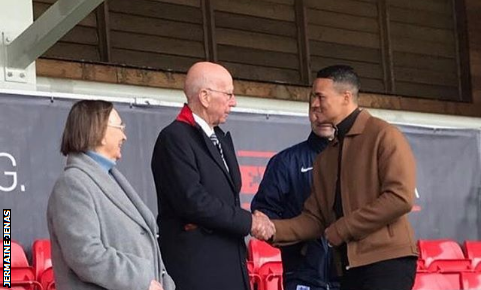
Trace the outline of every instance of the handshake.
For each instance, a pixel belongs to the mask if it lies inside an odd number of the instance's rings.
[[[266,241],[272,238],[276,231],[274,224],[271,221],[266,215],[261,212],[256,210],[252,215],[251,235],[257,239]]]

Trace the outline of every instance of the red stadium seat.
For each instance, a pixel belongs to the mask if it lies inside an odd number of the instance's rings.
[[[12,267],[11,271],[12,289],[25,290],[43,289],[40,283],[35,279],[34,274],[33,268],[28,266],[23,267]]]
[[[450,240],[418,240],[418,246],[420,253],[420,259],[424,260],[426,270],[429,272],[436,272],[445,273],[456,272],[471,271],[471,261],[465,258],[460,246],[457,242]]]
[[[260,285],[259,290],[283,290],[283,282],[282,278],[283,270],[281,262],[277,261],[278,262],[267,262],[262,265],[259,269],[258,273],[260,277],[261,281]]]
[[[454,290],[461,289],[460,278],[459,274],[451,274],[429,273],[417,273],[415,280],[414,286],[413,286],[412,290]]]
[[[258,289],[259,289],[261,282],[260,276],[256,273],[254,271],[253,261],[247,261],[247,268],[249,277],[250,287],[251,290]]]
[[[12,289],[21,290],[28,290],[43,289],[41,285],[36,281],[34,272],[33,268],[29,264],[26,255],[22,246],[16,242],[14,240],[11,245],[11,281]],[[3,258],[0,263],[3,270]]]
[[[249,242],[248,247],[249,261],[252,261],[253,273],[257,273],[259,269],[264,263],[271,262],[281,262],[281,257],[280,250],[271,246],[267,243],[253,238]]]
[[[36,278],[39,279],[42,273],[47,269],[52,267],[51,254],[51,250],[50,241],[47,239],[38,240],[34,241],[32,248],[33,261],[33,265],[35,270]]]
[[[461,279],[462,289],[467,290],[477,290],[481,289],[481,273],[465,272],[461,274]]]
[[[54,275],[53,272],[51,256],[51,249],[50,240],[46,239],[34,241],[32,248],[33,260],[33,264],[35,271],[35,277],[41,284],[44,289],[55,289]]]
[[[53,268],[51,267],[49,268],[47,268],[42,274],[40,278],[40,283],[45,290],[56,290],[54,277]]]
[[[425,268],[425,264],[424,260],[420,259],[417,260],[417,265],[416,272],[427,272],[427,269]]]
[[[11,260],[11,267],[28,267],[30,266],[23,248],[21,245],[14,241],[12,241],[11,248],[12,259]]]
[[[464,243],[464,247],[466,251],[466,258],[467,258],[472,261],[471,262],[472,268],[476,270],[474,271],[481,272],[481,241],[465,241]]]

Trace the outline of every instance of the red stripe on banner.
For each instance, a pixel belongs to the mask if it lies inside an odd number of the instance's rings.
[[[266,167],[264,166],[255,166],[241,165],[240,168],[242,180],[242,184],[241,193],[246,194],[255,195],[258,190],[259,185],[263,177]]]
[[[247,157],[264,158],[270,158],[276,154],[276,152],[266,151],[237,151],[238,158],[239,157]]]

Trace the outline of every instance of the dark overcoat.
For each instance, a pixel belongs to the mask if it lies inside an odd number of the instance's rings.
[[[157,192],[159,213],[158,222],[161,229],[159,241],[163,257],[167,270],[174,280],[178,290],[214,290],[218,289],[241,290],[249,289],[248,278],[246,267],[246,248],[244,238],[250,231],[252,219],[250,213],[240,207],[239,193],[241,188],[241,176],[232,140],[229,133],[225,134],[219,127],[214,128],[222,147],[224,156],[229,169],[227,170],[216,147],[200,127],[195,122],[189,108],[185,106],[176,120],[161,131],[156,143],[151,164]]]

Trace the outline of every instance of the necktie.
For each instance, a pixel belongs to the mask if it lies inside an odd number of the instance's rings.
[[[229,170],[229,169],[225,160],[223,153],[222,147],[215,133],[213,133],[210,137],[210,138],[213,143],[217,148],[220,154],[225,166],[228,172]]]

